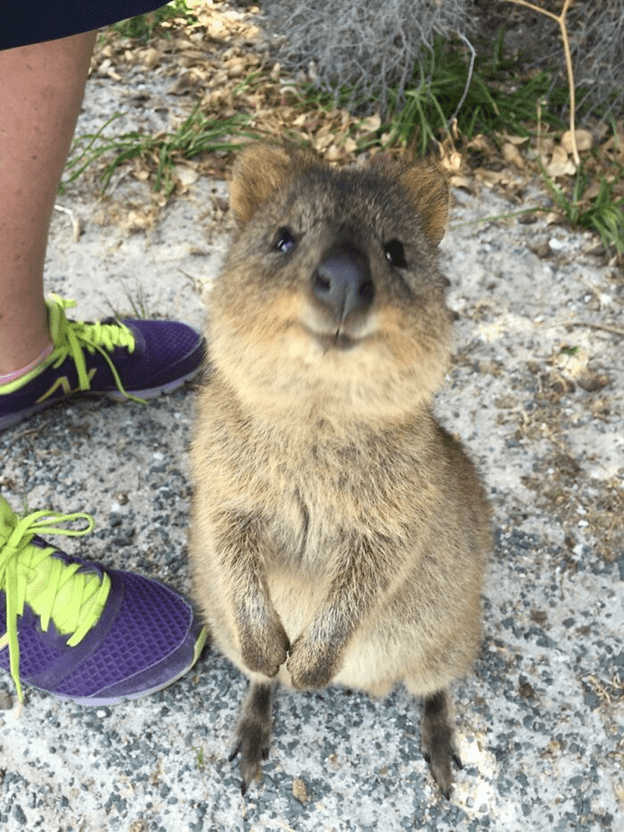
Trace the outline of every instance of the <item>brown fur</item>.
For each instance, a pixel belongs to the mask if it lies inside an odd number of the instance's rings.
[[[199,400],[191,463],[195,486],[191,546],[196,595],[217,645],[253,682],[236,735],[245,789],[268,751],[271,689],[277,681],[303,690],[337,683],[383,695],[400,681],[424,700],[423,747],[438,784],[448,794],[454,753],[445,689],[469,670],[480,644],[480,592],[489,546],[489,509],[479,479],[459,444],[437,425],[429,406],[447,370],[451,344],[451,316],[445,305],[445,280],[438,271],[435,250],[447,223],[448,191],[438,171],[425,161],[407,167],[391,162],[339,171],[324,166],[310,151],[268,143],[250,146],[238,157],[230,200],[240,227],[209,300],[210,371]],[[373,298],[341,316],[323,301],[317,278],[335,247],[371,277]]]

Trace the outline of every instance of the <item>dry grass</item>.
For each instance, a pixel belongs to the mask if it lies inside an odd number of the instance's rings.
[[[321,89],[335,92],[338,99],[342,87],[349,87],[348,99],[352,102],[360,97],[380,102],[382,111],[386,109],[388,94],[391,89],[401,98],[406,86],[413,83],[415,66],[424,74],[426,65],[423,56],[431,52],[436,34],[448,39],[458,33],[467,35],[474,23],[469,0],[386,0],[382,4],[375,0],[339,0],[330,4],[309,3],[304,0],[272,0],[263,10],[268,31],[276,33],[280,58],[291,68],[316,82]]]

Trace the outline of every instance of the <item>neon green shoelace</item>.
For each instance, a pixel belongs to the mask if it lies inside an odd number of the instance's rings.
[[[50,360],[55,369],[60,367],[69,354],[74,359],[78,375],[79,387],[80,391],[89,391],[91,386],[84,356],[84,347],[91,353],[97,350],[105,359],[113,375],[117,388],[126,397],[141,403],[146,403],[143,399],[127,392],[124,388],[115,366],[107,353],[113,351],[115,347],[125,347],[131,354],[135,348],[135,340],[130,329],[120,322],[113,324],[91,323],[68,321],[63,310],[77,306],[75,301],[61,298],[56,295],[51,295],[51,300],[47,302],[51,332],[55,349]]]
[[[44,511],[38,511],[20,518],[12,512],[5,501],[0,497],[0,589],[6,592],[6,633],[0,637],[0,649],[10,648],[10,670],[21,703],[23,699],[19,670],[18,616],[22,616],[27,603],[40,619],[42,630],[47,632],[51,620],[59,632],[70,637],[66,644],[76,646],[99,620],[110,590],[110,579],[107,574],[79,573],[81,565],[50,556],[57,550],[51,546],[41,547],[30,545],[33,537],[39,533],[78,536],[91,532],[94,526],[93,517],[84,513],[63,514]],[[78,530],[62,528],[54,524],[71,523],[85,520],[88,526]]]

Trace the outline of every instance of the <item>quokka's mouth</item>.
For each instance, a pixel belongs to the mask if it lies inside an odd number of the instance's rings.
[[[304,331],[318,344],[326,351],[333,350],[344,351],[348,351],[355,348],[361,343],[363,339],[359,337],[354,337],[340,330],[333,332],[320,332],[307,326],[303,325]]]
[[[330,336],[326,335],[315,335],[316,340],[326,349],[334,349],[342,351],[347,351],[353,349],[360,343],[360,339],[352,338],[337,331],[335,334]]]

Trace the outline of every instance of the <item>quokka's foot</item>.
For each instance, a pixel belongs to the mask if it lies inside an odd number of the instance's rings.
[[[269,683],[254,683],[243,706],[239,723],[237,727],[235,745],[229,757],[230,762],[238,755],[240,756],[239,766],[242,778],[241,785],[241,794],[245,794],[252,780],[260,775],[262,761],[268,758],[270,743],[271,721],[271,706],[274,686]]]
[[[460,759],[456,752],[453,739],[453,729],[449,721],[447,696],[444,690],[425,698],[424,709],[421,731],[423,754],[430,767],[431,772],[443,795],[446,799],[450,798],[453,784],[452,763],[458,770],[463,767]]]

